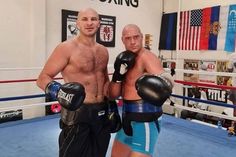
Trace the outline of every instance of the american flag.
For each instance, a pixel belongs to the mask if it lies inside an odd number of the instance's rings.
[[[179,50],[199,50],[199,46],[200,36],[202,21],[202,9],[195,9],[197,10],[186,11],[182,11],[180,14],[180,20],[179,37]]]

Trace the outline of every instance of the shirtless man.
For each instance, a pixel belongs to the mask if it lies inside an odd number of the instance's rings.
[[[171,74],[165,73],[160,61],[156,55],[143,47],[142,43],[143,39],[143,36],[138,25],[130,24],[125,26],[122,32],[122,40],[126,50],[118,55],[114,64],[114,69],[115,69],[109,91],[111,97],[115,98],[122,96],[123,100],[122,119],[123,128],[116,135],[112,150],[112,157],[149,157],[153,155],[155,145],[160,129],[159,118],[162,114],[162,105],[170,95],[172,90],[173,84]]]
[[[37,80],[37,85],[48,95],[54,100],[58,100],[62,107],[60,123],[61,132],[59,138],[59,157],[105,157],[110,138],[110,132],[115,132],[117,128],[110,128],[112,121],[108,121],[116,119],[117,114],[110,114],[106,99],[109,82],[107,66],[108,62],[108,50],[103,46],[95,42],[95,35],[100,25],[99,16],[95,10],[90,7],[79,12],[77,23],[77,26],[80,31],[80,34],[74,38],[61,43],[57,46],[47,61]],[[60,72],[65,83],[66,84],[60,84],[52,79]]]

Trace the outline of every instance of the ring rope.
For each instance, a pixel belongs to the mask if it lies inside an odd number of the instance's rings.
[[[233,117],[229,116],[214,112],[206,111],[202,110],[189,107],[184,106],[182,105],[174,104],[174,107],[181,109],[188,110],[190,111],[204,114],[217,117],[230,120],[236,121],[236,117]]]
[[[194,101],[199,102],[210,104],[218,106],[220,106],[232,108],[236,108],[236,105],[229,104],[221,102],[213,101],[209,100],[205,100],[196,98],[189,97],[177,95],[175,94],[171,94],[171,96],[178,98],[190,100]]]
[[[202,87],[210,87],[222,89],[231,89],[236,90],[236,87],[221,85],[210,84],[204,83],[200,83],[192,82],[177,80],[174,81],[177,83],[179,83],[185,85],[197,86]]]
[[[3,83],[13,83],[26,82],[34,82],[38,79],[22,79],[18,80],[20,79],[17,79],[13,80],[2,80],[1,79],[0,84]],[[54,80],[60,80],[64,78],[61,77],[57,77],[59,78],[54,78]],[[110,73],[107,75],[112,75],[112,73]]]
[[[38,79],[23,79],[19,80],[4,80],[0,81],[0,83],[11,83],[24,82],[34,82]],[[63,78],[61,77],[57,78],[54,78],[54,80],[59,80]]]
[[[44,94],[38,94],[34,95],[30,95],[20,96],[8,97],[0,98],[0,102],[3,101],[9,101],[16,100],[27,99],[36,98],[43,97],[46,95]]]
[[[225,103],[214,101],[205,100],[194,98],[183,96],[178,95],[174,94],[171,94],[171,96],[178,98],[190,100],[198,102],[201,102],[210,104],[218,106],[228,107],[232,108],[236,108],[236,105],[233,105]],[[27,99],[36,98],[43,97],[46,95],[44,94],[38,94],[36,95],[32,95],[20,96],[10,97],[0,98],[0,101],[7,101],[16,100]]]
[[[0,71],[9,71],[22,70],[40,70],[43,68],[41,67],[24,67],[20,68],[0,68]]]
[[[11,110],[23,109],[37,106],[45,106],[53,104],[58,103],[58,101],[52,101],[52,102],[38,103],[26,105],[23,105],[11,107],[0,107],[0,112],[3,112]]]
[[[236,75],[236,73],[222,72],[207,71],[201,70],[194,70],[180,69],[175,69],[176,72],[180,72],[194,74],[209,75],[222,76],[226,76],[235,77]],[[170,71],[170,68],[164,68],[165,70]]]

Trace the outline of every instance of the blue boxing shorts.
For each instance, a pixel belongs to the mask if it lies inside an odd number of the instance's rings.
[[[132,136],[128,136],[122,128],[119,132],[117,132],[115,139],[120,142],[124,144],[129,146],[132,150],[133,151],[138,152],[149,155],[153,155],[156,142],[157,142],[158,136],[160,132],[161,119],[162,111],[161,107],[157,107],[141,100],[135,101],[125,101],[124,99],[123,110],[123,114],[127,112],[142,113],[148,113],[152,114],[153,112],[158,113],[160,113],[158,117],[155,116],[155,120],[144,122],[145,120],[141,122],[138,119],[137,121],[133,120],[130,123],[130,124],[132,128]],[[141,119],[145,119],[145,116],[144,118]]]

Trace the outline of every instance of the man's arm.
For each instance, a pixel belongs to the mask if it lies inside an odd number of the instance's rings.
[[[172,77],[169,73],[165,72],[162,66],[160,61],[154,54],[150,53],[147,53],[143,56],[142,57],[146,73],[144,75],[137,79],[135,86],[137,90],[138,95],[144,100],[148,101],[152,104],[159,106],[162,106],[165,101],[169,98],[172,92],[172,89],[174,85],[174,82]]]
[[[65,49],[62,44],[61,44],[57,46],[45,64],[43,69],[38,77],[37,82],[37,86],[43,90],[45,90],[49,82],[53,81],[53,78],[67,65],[69,56],[67,55],[69,54],[65,53]]]
[[[109,85],[109,96],[111,99],[115,99],[119,97],[120,95],[121,97],[121,92],[122,84],[120,81],[119,83],[113,82],[111,81]]]
[[[148,74],[151,74],[163,77],[164,78],[168,81],[170,82],[171,88],[173,88],[174,84],[174,82],[173,77],[169,74],[171,73],[165,72],[165,71],[162,65],[161,61],[155,54],[151,53],[146,53],[146,54],[143,58],[145,69]]]
[[[121,52],[116,58],[116,59],[114,63],[114,72],[112,78],[112,80],[109,86],[109,97],[116,99],[117,98],[121,95],[122,82],[125,78],[125,76],[128,70],[132,68],[134,66],[135,62],[136,55],[132,52],[128,50]]]
[[[146,54],[142,56],[146,72],[150,74],[160,74],[164,72],[164,69],[162,65],[161,61],[155,54],[151,53],[144,53]]]
[[[109,97],[109,86],[110,82],[108,73],[108,69],[107,68],[105,74],[104,72],[105,77],[104,75],[105,81],[103,91],[105,92],[103,92],[105,97]]]

